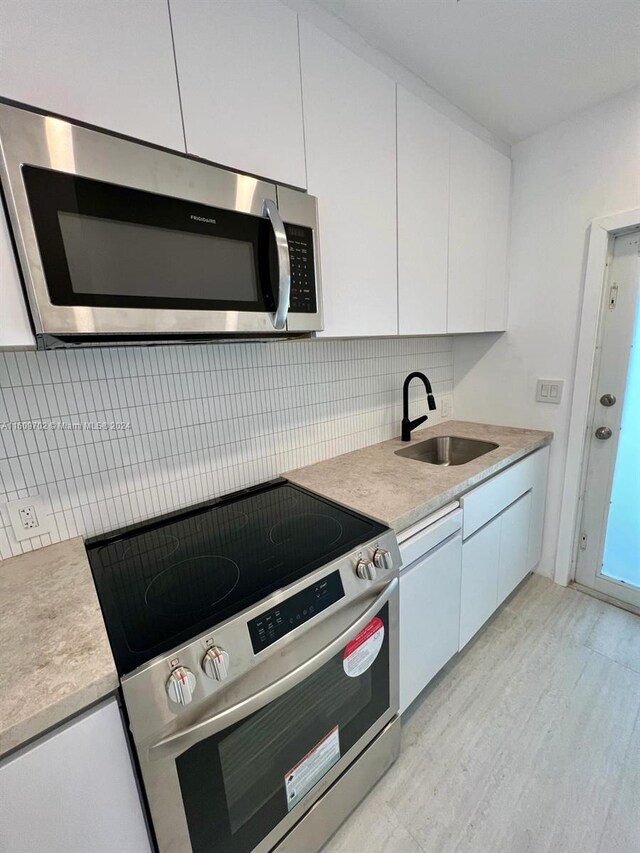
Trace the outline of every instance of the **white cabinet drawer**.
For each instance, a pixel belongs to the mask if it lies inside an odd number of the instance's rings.
[[[460,498],[460,503],[464,511],[463,532],[463,538],[467,538],[510,505],[526,492],[533,488],[535,479],[534,473],[538,454],[543,451],[539,451],[523,459]]]
[[[450,513],[441,519],[425,527],[407,538],[400,534],[399,538],[402,561],[401,569],[405,569],[418,559],[422,557],[446,539],[462,528],[462,510],[457,510]]]

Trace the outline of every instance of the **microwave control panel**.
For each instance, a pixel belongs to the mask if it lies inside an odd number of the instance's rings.
[[[335,571],[282,602],[279,606],[263,613],[248,622],[248,627],[254,654],[263,650],[344,597],[345,593],[339,571]]]
[[[285,229],[289,246],[291,282],[290,311],[297,313],[317,313],[313,234],[312,229],[304,226],[290,225],[285,223]]]

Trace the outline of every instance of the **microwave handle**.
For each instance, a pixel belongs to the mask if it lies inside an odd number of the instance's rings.
[[[391,597],[398,587],[398,577],[390,581],[367,609],[342,633],[330,643],[302,664],[283,677],[233,706],[166,737],[151,746],[149,750],[149,758],[158,760],[177,756],[195,744],[236,723],[270,703],[317,671],[335,655],[363,629]]]
[[[278,294],[276,311],[272,318],[273,325],[276,330],[281,330],[285,328],[289,309],[291,280],[289,247],[284,224],[275,201],[267,198],[263,203],[263,214],[267,216],[272,227],[277,249],[278,269]]]

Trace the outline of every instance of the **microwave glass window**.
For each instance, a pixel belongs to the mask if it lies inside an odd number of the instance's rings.
[[[274,311],[278,277],[276,244],[268,219],[113,184],[24,164],[23,174],[51,304],[57,305],[117,308],[257,312]]]
[[[60,211],[58,217],[73,290],[78,293],[165,298],[175,297],[178,291],[182,299],[206,300],[213,298],[227,301],[255,302],[259,299],[253,247],[251,243],[207,234],[188,232]]]

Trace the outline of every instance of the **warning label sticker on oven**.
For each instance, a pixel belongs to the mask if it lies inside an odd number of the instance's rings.
[[[293,767],[285,775],[285,787],[287,799],[287,806],[289,811],[300,801],[340,758],[339,729],[337,725]]]
[[[343,667],[346,674],[351,677],[357,677],[364,673],[373,663],[378,655],[382,646],[384,638],[384,625],[380,617],[374,617],[367,625],[345,648],[343,658]]]

